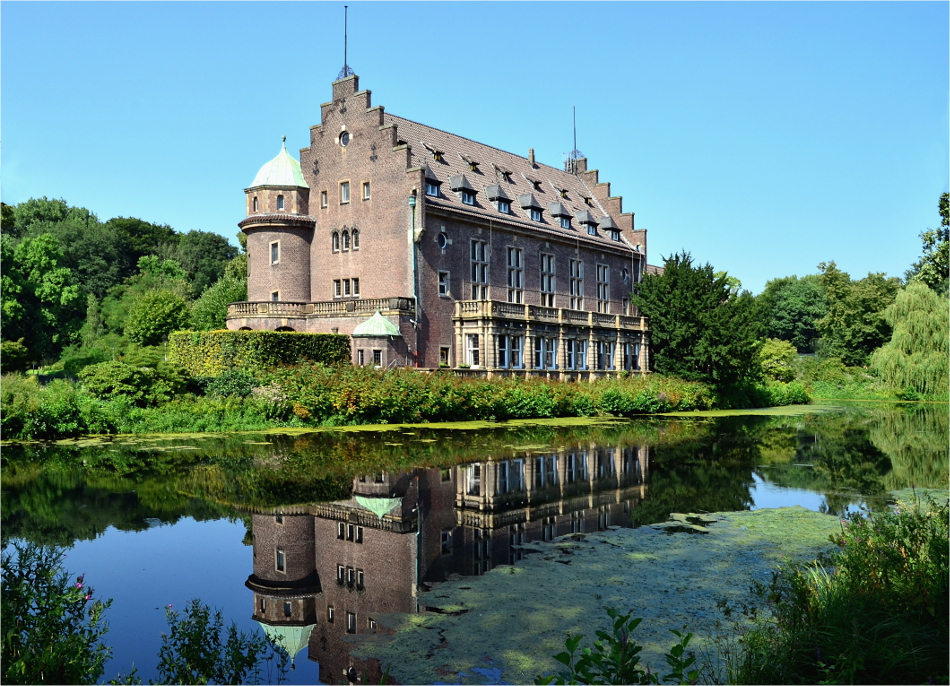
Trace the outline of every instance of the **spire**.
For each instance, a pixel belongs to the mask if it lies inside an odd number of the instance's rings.
[[[338,75],[337,80],[345,78],[354,74],[355,72],[348,66],[347,59],[347,41],[348,35],[347,28],[348,8],[345,4],[344,9],[344,64],[342,69]]]

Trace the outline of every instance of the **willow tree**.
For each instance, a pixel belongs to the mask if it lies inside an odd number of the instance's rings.
[[[920,281],[911,281],[897,296],[894,302],[884,311],[883,316],[893,329],[891,341],[875,351],[871,357],[871,367],[887,384],[897,389],[912,389],[923,394],[946,394],[948,389],[948,331],[950,324],[947,301]]]

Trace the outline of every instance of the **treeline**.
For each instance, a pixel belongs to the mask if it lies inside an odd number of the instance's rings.
[[[832,261],[818,265],[819,273],[772,279],[758,297],[742,290],[740,281],[707,265],[698,266],[686,251],[666,259],[664,274],[646,276],[632,299],[651,322],[654,371],[721,386],[766,378],[787,382],[798,379],[819,397],[857,397],[946,398],[948,390],[948,236],[950,232],[949,196],[946,192],[939,199],[940,228],[921,232],[922,254],[901,279],[874,272],[855,280]]]
[[[171,331],[184,328],[203,330],[223,327],[227,303],[246,299],[246,255],[218,234],[204,231],[176,232],[172,227],[129,217],[116,217],[103,222],[91,210],[44,197],[13,205],[3,204],[0,243],[2,265],[2,371],[23,371],[41,365],[73,375],[87,365],[136,353],[138,348],[160,345]]]

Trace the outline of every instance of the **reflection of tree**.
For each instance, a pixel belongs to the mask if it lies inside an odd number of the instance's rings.
[[[889,456],[894,469],[883,479],[887,490],[896,490],[912,486],[921,486],[931,488],[946,488],[949,471],[947,441],[950,425],[947,404],[919,404],[915,403],[873,412],[874,420],[869,429],[870,440],[879,449]]]

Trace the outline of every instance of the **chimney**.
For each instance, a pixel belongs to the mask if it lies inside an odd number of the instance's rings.
[[[529,148],[528,155],[528,160],[531,166],[535,168],[535,153],[533,148]]]

